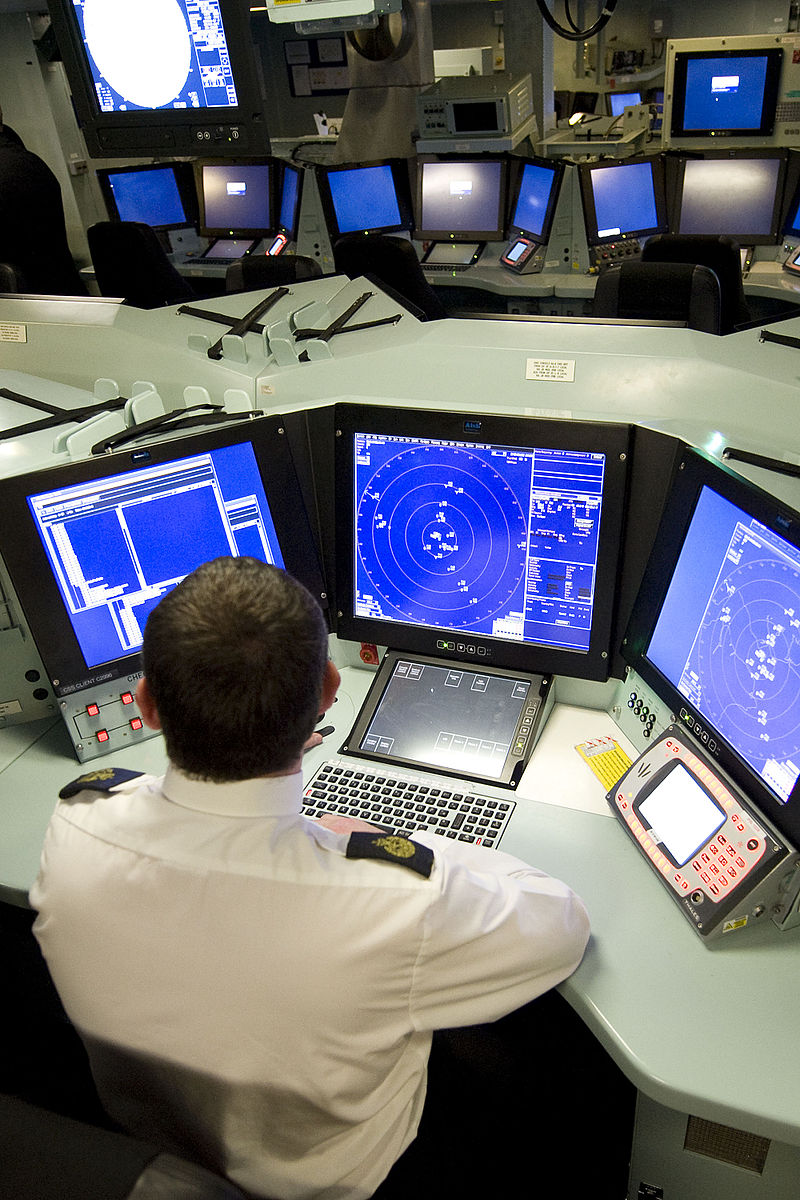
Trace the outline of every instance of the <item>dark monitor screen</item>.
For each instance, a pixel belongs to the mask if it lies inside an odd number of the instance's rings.
[[[800,516],[715,461],[695,451],[688,451],[680,464],[631,620],[623,652],[630,663],[690,729],[758,806],[795,845],[800,844],[800,625]]]
[[[642,104],[642,97],[641,92],[635,91],[628,92],[614,92],[608,93],[608,101],[610,114],[614,116],[621,116],[626,106]]]
[[[507,161],[499,158],[476,158],[452,160],[421,160],[418,165],[417,240],[500,241],[505,238],[505,206],[507,190]]]
[[[786,151],[743,151],[717,156],[707,155],[702,158],[688,158],[681,164],[677,193],[677,209],[673,223],[680,234],[730,235],[743,244],[774,244],[779,240],[781,207],[787,158]]]
[[[551,160],[521,159],[516,182],[512,190],[511,203],[512,216],[509,228],[509,236],[522,235],[542,245],[548,243],[564,172],[564,164]]]
[[[278,229],[287,234],[290,241],[297,239],[301,194],[301,169],[285,162],[281,169],[281,178],[278,213]]]
[[[783,229],[783,236],[794,239],[800,239],[800,188],[795,194],[789,207],[787,217]]]
[[[607,677],[626,484],[627,426],[345,405],[336,409],[337,600],[340,636],[405,650],[545,672],[553,670],[583,678]]]
[[[773,46],[760,49],[742,50],[679,51],[675,53],[670,131],[672,138],[718,137],[768,137],[774,129],[778,92],[784,52],[782,48]]]
[[[173,229],[196,224],[196,204],[190,164],[179,163],[98,170],[97,175],[111,219],[125,221],[143,222],[156,229]]]
[[[587,241],[590,246],[627,237],[649,236],[667,232],[666,186],[663,160],[657,156],[625,159],[614,163],[599,162],[579,165],[579,180],[583,202]]]
[[[297,480],[279,417],[249,422],[246,432],[239,428],[204,433],[0,481],[0,550],[57,695],[135,670],[146,617],[159,599],[200,563],[219,556],[247,555],[281,566],[300,577],[318,597],[322,582]]]
[[[318,179],[321,201],[329,232],[335,237],[351,233],[390,233],[410,229],[412,224],[408,165],[405,160],[386,160],[379,162],[353,164],[318,169]]]
[[[268,148],[258,70],[247,13],[236,0],[172,0],[168,3],[137,4],[135,0],[49,0],[52,22],[89,150],[96,157],[197,153],[214,146],[214,154],[263,152]]]
[[[263,237],[273,229],[272,160],[248,161],[197,162],[196,167],[200,213],[199,221],[201,234],[207,236]]]

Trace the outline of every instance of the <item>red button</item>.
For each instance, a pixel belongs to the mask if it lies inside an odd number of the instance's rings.
[[[104,743],[109,740],[109,734],[106,729],[102,729],[97,731],[97,738],[98,742]]]
[[[86,709],[87,715],[94,717],[99,715],[99,705],[96,703],[90,703]]]
[[[130,727],[134,730],[139,730],[143,727],[143,723],[141,717],[136,717],[130,720]]]
[[[121,694],[120,698],[123,705],[128,705],[133,703],[134,699],[133,694],[129,692],[125,692]]]

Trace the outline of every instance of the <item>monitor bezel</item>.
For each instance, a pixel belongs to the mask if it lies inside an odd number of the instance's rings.
[[[221,13],[238,100],[236,107],[140,109],[109,113],[100,108],[83,38],[72,0],[47,0],[53,30],[62,59],[75,110],[90,156],[94,158],[130,157],[207,153],[238,157],[244,154],[268,153],[270,145],[267,129],[261,68],[252,37],[249,11],[235,0],[219,0]]]
[[[413,227],[413,210],[411,200],[410,165],[408,160],[401,158],[387,158],[360,162],[316,166],[316,177],[323,214],[329,234],[336,240],[340,237],[361,234],[389,234],[410,231]],[[391,169],[400,220],[396,223],[370,225],[352,230],[341,230],[337,216],[329,180],[331,176],[345,172],[387,166]]]
[[[198,231],[201,236],[211,238],[262,239],[276,232],[276,168],[280,161],[267,156],[260,157],[216,158],[202,158],[195,160],[193,164],[198,210]],[[266,166],[268,170],[268,206],[267,221],[261,225],[232,227],[208,223],[206,213],[206,200],[203,183],[203,172],[206,167],[218,167],[228,169],[239,167],[259,167]]]
[[[800,778],[785,804],[779,802],[758,774],[750,768],[727,740],[708,725],[707,720],[647,656],[656,625],[703,487],[707,487],[749,514],[762,524],[800,550],[800,514],[703,451],[687,447],[677,462],[658,533],[631,614],[622,649],[625,661],[690,732],[703,731],[702,746],[754,804],[791,843],[800,848]]]
[[[299,482],[281,415],[271,415],[120,451],[0,479],[0,552],[29,629],[47,671],[56,696],[64,696],[97,684],[141,672],[141,654],[138,650],[90,668],[86,664],[28,504],[26,497],[69,485],[157,465],[239,443],[251,443],[260,472],[287,572],[302,581],[326,609],[326,589]]]
[[[275,227],[277,232],[284,233],[290,241],[296,241],[298,233],[304,181],[304,169],[296,164],[280,160],[279,173],[280,178],[275,193]],[[291,224],[287,225],[281,221],[281,212],[283,204],[283,193],[287,172],[295,175],[297,182],[297,188]]]
[[[509,158],[505,154],[466,154],[447,155],[418,155],[415,198],[416,225],[414,235],[415,239],[421,241],[468,242],[501,242],[506,240],[509,178]],[[500,174],[497,221],[495,228],[473,229],[456,231],[425,226],[422,221],[423,211],[423,183],[426,165],[433,163],[460,163],[472,163],[496,162],[500,165]]]
[[[670,124],[670,139],[724,138],[747,139],[771,136],[775,127],[778,97],[784,52],[781,46],[772,46],[741,48],[723,48],[700,50],[676,50],[674,56]],[[767,58],[767,68],[763,96],[761,121],[758,127],[730,129],[725,127],[710,127],[702,129],[686,129],[686,86],[688,65],[690,61],[720,58]]]
[[[681,233],[681,218],[683,206],[683,195],[686,166],[695,161],[735,161],[759,159],[777,160],[779,164],[769,232],[756,234],[751,231],[732,232],[727,234],[744,246],[775,245],[781,240],[781,219],[783,212],[789,153],[787,149],[766,147],[750,148],[703,151],[697,155],[677,156],[674,189],[674,211],[670,217],[670,228],[677,233]]]
[[[553,673],[589,680],[607,680],[615,646],[612,642],[617,604],[629,476],[631,428],[627,424],[418,409],[342,402],[335,406],[336,518],[336,630],[339,637],[404,651],[542,673]],[[397,623],[354,615],[354,566],[353,511],[354,484],[353,437],[359,432],[515,447],[546,447],[603,452],[606,456],[605,488],[599,541],[593,622],[588,651],[584,652],[500,639],[441,628]]]
[[[196,227],[198,220],[198,203],[192,164],[184,161],[174,162],[163,161],[149,164],[130,164],[113,167],[98,168],[96,174],[110,220],[123,220],[116,201],[111,180],[113,176],[155,172],[161,170],[172,170],[178,192],[183,206],[186,219],[182,222],[150,225],[152,229],[163,231]]]
[[[619,160],[602,159],[589,163],[578,164],[578,179],[583,208],[586,238],[588,246],[598,246],[667,233],[669,229],[666,188],[666,171],[663,155],[635,155]],[[599,230],[591,176],[598,170],[619,170],[643,163],[650,163],[656,210],[656,225],[601,236]]]
[[[514,174],[514,178],[510,180],[508,198],[508,240],[521,237],[527,238],[538,246],[546,246],[549,241],[566,170],[564,162],[559,159],[546,159],[534,156],[515,158],[510,164],[510,171]],[[548,202],[542,224],[542,233],[536,233],[519,224],[513,223],[526,167],[529,165],[553,171],[553,179]]]

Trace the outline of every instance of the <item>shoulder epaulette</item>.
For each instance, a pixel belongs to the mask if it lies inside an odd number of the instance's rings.
[[[434,855],[432,850],[401,835],[364,831],[352,833],[347,843],[346,857],[352,859],[374,859],[389,862],[407,867],[425,877],[429,877],[433,868]]]
[[[59,793],[59,799],[69,799],[83,791],[87,790],[107,792],[118,786],[140,776],[144,773],[120,768],[108,767],[95,770],[82,775],[61,789]]]

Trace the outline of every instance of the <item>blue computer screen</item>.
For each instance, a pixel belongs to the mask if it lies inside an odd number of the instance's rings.
[[[612,116],[618,116],[622,115],[626,106],[641,104],[642,98],[640,92],[628,92],[624,93],[609,93],[609,103]]]
[[[147,615],[164,595],[199,564],[219,556],[245,555],[284,566],[277,535],[251,443],[245,442],[158,464],[77,483],[26,498],[87,667],[93,667],[128,654],[140,647]]]
[[[653,172],[651,162],[636,162],[592,169],[590,176],[596,216],[597,236],[601,238],[654,229],[658,223]]]
[[[122,170],[118,172],[109,172],[107,176],[120,221],[143,222],[155,228],[188,224],[174,172],[171,166],[156,169],[134,170]]]
[[[717,130],[758,129],[761,125],[767,75],[768,57],[750,56],[689,57],[686,66],[686,87],[683,114],[683,127],[685,131],[713,129]]]
[[[267,232],[270,227],[270,166],[265,163],[233,164],[203,164],[201,171],[203,214],[203,224],[205,228],[237,232]]]
[[[405,623],[585,652],[590,644],[606,462],[604,453],[510,447],[419,438],[356,433],[354,451],[354,614],[379,621]]]
[[[523,169],[518,196],[511,224],[512,228],[525,232],[534,237],[540,236],[543,231],[543,225],[547,212],[556,175],[555,169],[528,162]]]
[[[392,168],[389,163],[328,172],[328,181],[338,229],[341,234],[360,231],[396,228],[402,223]]]
[[[703,487],[647,650],[647,658],[764,781],[781,803],[786,802],[800,773],[800,551],[708,486]]]
[[[231,108],[239,105],[219,0],[173,0],[158,4],[138,4],[133,0],[73,0],[81,35],[88,50],[88,60],[101,113],[132,111],[187,108]]]
[[[470,233],[490,239],[502,226],[502,164],[497,161],[466,160],[461,162],[422,162],[421,167],[421,216],[420,225],[423,230],[442,231],[447,234]]]
[[[280,205],[279,226],[293,237],[296,236],[298,193],[299,193],[300,177],[299,171],[291,167],[284,166]]]

